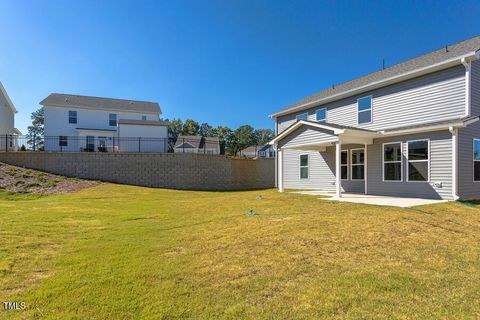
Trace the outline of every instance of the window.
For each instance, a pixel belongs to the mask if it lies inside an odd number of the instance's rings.
[[[147,120],[147,116],[146,115],[142,115],[142,119],[143,121]]]
[[[308,113],[304,113],[300,114],[296,116],[296,120],[308,120]]]
[[[117,126],[117,115],[115,114],[109,114],[109,125],[112,126]]]
[[[352,149],[351,152],[351,179],[354,180],[364,180],[365,160],[365,153],[364,149]]]
[[[77,122],[77,111],[69,111],[69,123],[72,124],[76,124]]]
[[[408,181],[419,182],[425,181],[429,181],[429,140],[419,140],[415,141],[409,141],[408,144],[408,176],[407,174]]]
[[[371,123],[372,121],[372,96],[366,96],[368,97],[363,97],[358,99],[357,101],[358,109],[358,124]]]
[[[473,151],[474,169],[474,181],[480,181],[480,140],[478,139],[474,139]]]
[[[341,152],[341,179],[344,180],[348,180],[348,151],[346,150]]]
[[[303,179],[308,179],[309,177],[309,155],[300,155],[300,178]]]
[[[383,181],[402,181],[402,142],[396,142],[394,143],[387,143],[383,145]]]
[[[316,111],[316,120],[319,121],[326,121],[326,117],[327,109],[325,108],[321,108]]]
[[[59,146],[64,147],[68,146],[68,137],[66,136],[59,136]]]

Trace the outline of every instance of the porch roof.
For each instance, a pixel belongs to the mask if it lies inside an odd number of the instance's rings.
[[[317,134],[322,136],[322,138],[316,137],[312,137],[304,144],[297,144],[290,146],[286,146],[286,148],[304,149],[311,146],[322,147],[331,145],[337,141],[341,137],[343,143],[358,143],[365,144],[363,143],[371,144],[373,139],[382,135],[378,132],[366,129],[352,127],[325,122],[318,122],[303,120],[301,120],[294,123],[271,141],[269,144],[276,145],[297,130],[303,127],[309,127],[314,130],[322,130]]]

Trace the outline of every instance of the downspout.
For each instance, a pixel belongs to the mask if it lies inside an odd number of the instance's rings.
[[[471,115],[471,62],[467,62],[466,58],[461,58],[461,62],[464,66],[466,71],[465,74],[465,117],[470,117]]]
[[[458,128],[453,126],[449,128],[449,130],[452,135],[452,196],[454,201],[458,200],[459,199],[458,192]]]

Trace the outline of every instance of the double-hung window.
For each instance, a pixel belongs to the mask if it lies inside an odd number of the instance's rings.
[[[72,124],[76,124],[77,122],[77,111],[69,111],[69,123]]]
[[[296,120],[308,120],[308,113],[301,113],[303,114],[299,114],[296,116]]]
[[[351,152],[351,180],[364,180],[365,174],[365,150],[363,149],[352,149]]]
[[[109,114],[109,126],[117,126],[117,114]]]
[[[309,177],[309,155],[307,154],[302,154],[304,155],[300,155],[300,179],[308,179]]]
[[[326,108],[323,108],[316,110],[316,120],[319,121],[326,121],[327,115],[327,110]]]
[[[348,150],[346,150],[341,152],[341,179],[344,180],[348,180]]]
[[[476,181],[480,182],[480,139],[474,139],[473,148],[473,153],[474,169],[473,167],[474,173],[474,181]]]
[[[413,182],[429,182],[429,144],[429,140],[417,140],[415,141],[408,141],[408,171],[407,175],[408,181]]]
[[[365,96],[367,97],[362,97],[357,100],[358,124],[372,123],[372,96]]]
[[[383,181],[402,181],[402,142],[395,142],[393,143],[385,143],[383,146]]]

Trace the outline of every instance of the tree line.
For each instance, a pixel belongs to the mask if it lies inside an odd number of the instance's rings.
[[[273,130],[269,129],[255,129],[249,125],[243,125],[233,130],[231,128],[224,126],[218,126],[214,127],[207,123],[199,123],[192,119],[188,119],[184,122],[180,119],[164,119],[168,126],[168,133],[170,138],[175,139],[181,135],[212,137],[219,137],[220,143],[224,144],[226,153],[230,155],[237,155],[243,149],[249,146],[256,145],[263,145],[269,142],[274,136]]]

